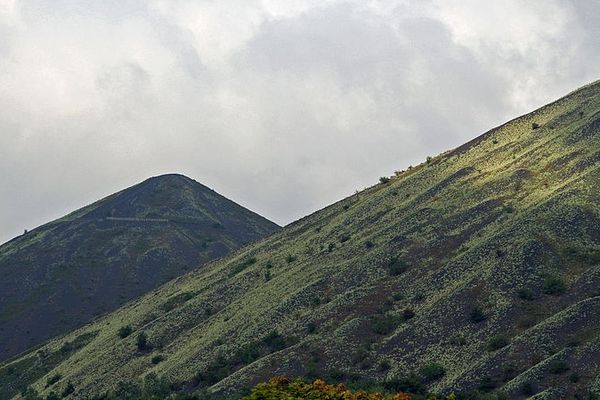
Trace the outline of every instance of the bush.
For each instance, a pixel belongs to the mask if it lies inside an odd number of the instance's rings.
[[[420,374],[425,382],[431,382],[440,379],[444,376],[446,372],[445,368],[441,365],[436,363],[432,363],[427,365],[420,370]]]
[[[158,355],[153,356],[151,360],[151,363],[155,365],[160,363],[160,362],[164,360],[164,357],[162,355],[158,354]]]
[[[462,346],[466,345],[467,341],[465,337],[462,334],[458,333],[454,333],[449,339],[450,344],[454,346]]]
[[[395,329],[397,325],[396,319],[390,316],[381,315],[377,316],[373,316],[371,319],[371,328],[374,333],[381,335],[386,335],[392,333]]]
[[[146,334],[144,333],[146,332],[142,332],[137,336],[136,343],[138,350],[143,351],[148,349],[149,347],[148,339]]]
[[[471,322],[475,323],[479,323],[485,321],[487,318],[482,309],[479,305],[475,305],[472,309],[470,313],[470,318]]]
[[[350,240],[351,236],[349,235],[341,235],[339,239],[340,243],[343,243],[349,240]]]
[[[406,321],[407,320],[411,319],[415,316],[415,312],[411,309],[404,309],[402,315],[402,319]]]
[[[68,396],[74,392],[75,390],[74,385],[73,387],[72,383],[68,382],[62,392],[62,398],[64,398]]]
[[[567,363],[563,361],[554,361],[550,366],[550,372],[553,374],[560,374],[565,372],[569,370],[569,367]]]
[[[543,292],[548,295],[557,296],[563,294],[566,290],[566,286],[564,282],[561,278],[555,277],[549,277],[544,281]]]
[[[389,262],[388,264],[388,268],[390,275],[395,276],[399,275],[405,272],[408,268],[408,264],[403,260],[397,257],[392,257]]]
[[[521,288],[523,289],[518,290],[517,294],[520,299],[530,301],[534,299],[534,295],[532,291],[530,289],[526,288]]]
[[[118,336],[121,338],[125,338],[129,336],[132,332],[132,327],[129,325],[127,325],[120,328],[119,328],[118,332]]]
[[[376,245],[371,241],[369,240],[365,242],[365,247],[369,249],[374,247]]]
[[[48,378],[46,384],[46,388],[47,388],[53,385],[59,381],[62,377],[61,375],[57,373]]]
[[[532,124],[532,129],[535,130],[541,127],[540,126],[538,123],[534,122]]]
[[[506,346],[511,342],[509,340],[506,336],[502,335],[497,335],[492,338],[489,342],[487,347],[488,351],[495,351],[500,349]]]
[[[296,257],[295,256],[290,254],[286,258],[287,263],[291,263],[295,261],[296,259]]]
[[[382,184],[386,184],[390,182],[390,178],[388,177],[383,176],[379,178],[379,182]]]
[[[52,391],[47,395],[46,400],[60,400],[60,397],[56,392]]]

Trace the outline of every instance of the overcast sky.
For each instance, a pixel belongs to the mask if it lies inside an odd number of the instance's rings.
[[[527,112],[600,77],[600,1],[521,0],[485,2],[478,0],[209,0],[0,0],[0,242],[148,177],[169,172],[184,173],[245,206],[283,225],[376,182],[380,177],[458,145],[511,118]]]

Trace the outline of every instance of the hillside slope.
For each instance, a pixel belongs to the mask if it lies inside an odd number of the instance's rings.
[[[331,380],[383,380],[396,389],[448,393],[452,391],[503,392],[510,398],[566,398],[600,391],[600,83],[594,83],[540,109],[497,128],[460,147],[298,221],[267,238],[168,283],[119,310],[0,367],[0,393],[15,393],[14,389],[29,384],[44,393],[62,390],[70,381],[76,389],[68,398],[87,398],[115,387],[118,383],[155,373],[188,393],[206,388],[221,394],[233,394],[274,375],[321,376]],[[133,333],[123,339],[117,332],[128,325]],[[140,336],[148,342],[135,345]]]
[[[68,332],[90,321],[93,317],[105,313],[209,260],[220,257],[245,244],[268,235],[277,229],[276,225],[234,203],[195,181],[180,175],[166,175],[152,178],[14,239],[0,247],[0,361],[54,336]]]

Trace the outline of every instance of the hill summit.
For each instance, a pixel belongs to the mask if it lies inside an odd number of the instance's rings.
[[[245,244],[270,234],[278,228],[275,224],[244,208],[191,179],[181,175],[170,174],[154,177],[74,212],[60,219],[37,228],[0,246],[0,272],[4,278],[0,282],[0,361],[56,335],[67,332],[89,321],[94,317],[111,310],[165,282]]]

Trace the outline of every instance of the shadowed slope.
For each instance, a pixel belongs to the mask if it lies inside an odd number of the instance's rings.
[[[61,219],[44,225],[1,246],[0,253],[0,360],[24,350],[58,334],[62,334],[82,325],[98,315],[109,311],[204,262],[222,256],[246,243],[268,235],[276,229],[276,225],[234,203],[202,185],[182,175],[166,175],[152,178],[79,210]]]
[[[523,398],[539,392],[541,398],[564,398],[599,390],[600,336],[600,84],[595,82],[539,110],[505,124],[456,149],[309,216],[262,240],[167,284],[103,318],[45,346],[40,354],[30,353],[0,368],[0,386],[4,393],[31,382],[39,391],[60,390],[69,380],[75,384],[74,398],[83,398],[114,388],[117,382],[136,379],[153,371],[187,392],[207,388],[218,393],[235,393],[274,375],[323,376],[334,380],[367,379],[386,382],[399,390],[413,372],[419,377],[410,390],[443,392],[474,390],[481,392],[503,391],[511,398]],[[144,331],[150,344],[141,350],[136,345],[136,336]],[[117,333],[121,326],[132,326],[133,335],[121,339]],[[79,349],[61,352],[63,346],[86,339]],[[49,388],[44,388],[48,377],[60,373],[61,379]],[[20,379],[8,377],[10,368]]]

